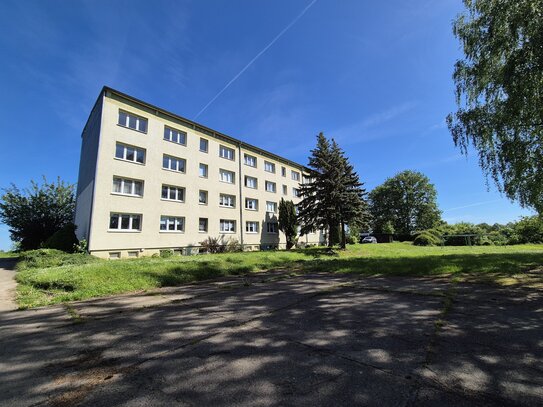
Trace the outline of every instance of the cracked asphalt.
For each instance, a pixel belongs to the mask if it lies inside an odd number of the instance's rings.
[[[294,276],[278,273],[263,273],[254,275],[159,290],[154,292],[113,297],[33,310],[0,312],[0,406],[88,406],[295,405],[464,406],[543,405],[543,296],[541,291],[452,283],[447,279],[359,277],[349,275],[313,274]]]

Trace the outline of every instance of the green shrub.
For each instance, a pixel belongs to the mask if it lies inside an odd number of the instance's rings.
[[[67,265],[80,265],[99,261],[99,259],[91,255],[79,253],[71,254],[55,249],[39,249],[25,252],[20,255],[20,260],[17,266],[19,270],[57,267]]]
[[[160,257],[163,258],[168,258],[172,257],[174,253],[173,250],[169,249],[164,249],[166,250],[160,250]]]
[[[358,243],[357,240],[356,236],[352,235],[353,234],[349,234],[347,235],[346,236],[346,244],[354,244]]]
[[[419,246],[433,246],[440,245],[442,242],[441,238],[437,235],[435,230],[424,230],[426,231],[419,232],[414,239],[413,244]]]
[[[44,248],[54,249],[61,250],[65,252],[70,253],[74,252],[74,247],[78,245],[79,242],[75,234],[76,226],[72,223],[66,225],[56,232],[45,241],[43,245]]]
[[[230,253],[239,252],[243,251],[243,248],[238,239],[234,238],[230,238],[227,242],[225,247],[225,251]]]
[[[208,238],[201,242],[200,243],[200,244],[205,251],[212,254],[215,253],[220,253],[224,252],[225,248],[225,246],[221,244],[219,238],[214,238],[210,236]]]

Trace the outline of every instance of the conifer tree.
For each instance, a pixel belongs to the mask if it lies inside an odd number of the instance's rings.
[[[341,237],[341,247],[345,248],[346,239],[345,234],[345,228],[346,224],[361,225],[367,217],[366,204],[364,200],[365,192],[353,167],[349,163],[344,153],[335,141],[330,142],[321,132],[317,137],[317,147],[311,151],[308,164],[310,181],[300,186],[302,200],[298,206],[299,210],[299,220],[302,227],[301,234],[305,234],[314,229],[327,229],[329,234],[328,243],[329,248],[335,243],[330,237],[339,226]]]
[[[278,216],[279,229],[285,234],[286,240],[286,249],[289,250],[295,245],[298,226],[298,222],[296,213],[296,209],[294,204],[291,200],[286,201],[282,198],[279,204],[279,218]]]

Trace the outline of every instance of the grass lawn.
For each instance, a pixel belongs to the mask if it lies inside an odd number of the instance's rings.
[[[0,259],[9,258],[15,258],[19,256],[19,254],[18,253],[10,252],[6,252],[0,251]]]
[[[115,261],[102,260],[86,255],[45,255],[22,259],[18,266],[17,279],[18,283],[17,300],[20,307],[25,308],[141,290],[146,290],[223,276],[277,269],[304,272],[356,273],[363,275],[424,276],[448,275],[459,280],[472,280],[511,284],[521,283],[535,285],[541,284],[541,273],[526,273],[543,265],[543,245],[456,247],[419,247],[406,243],[352,245],[345,251],[330,255],[323,248],[312,248],[300,251],[254,252],[160,258],[145,258]]]

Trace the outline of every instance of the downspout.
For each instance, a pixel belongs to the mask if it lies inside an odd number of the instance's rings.
[[[241,141],[238,145],[238,158],[239,180],[239,198],[240,196],[239,203],[238,202],[240,217],[240,243],[242,247],[242,251],[244,248],[244,232],[243,213],[243,209],[244,203],[242,193],[242,167],[241,160],[242,162],[241,149]]]

